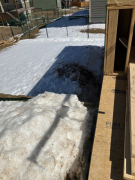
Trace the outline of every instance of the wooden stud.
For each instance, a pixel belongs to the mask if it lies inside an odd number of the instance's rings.
[[[126,99],[127,99],[126,105],[126,109],[125,124],[125,136],[124,151],[124,168],[123,175],[124,179],[129,180],[135,180],[135,176],[131,175],[131,165],[130,150],[130,139],[129,124],[129,90],[127,90],[127,95]]]
[[[131,63],[130,64],[130,72],[129,76],[130,78],[129,80],[130,84],[129,89],[130,87],[130,97],[129,101],[130,107],[130,132],[131,132],[130,136],[131,146],[131,157],[134,157],[135,159],[135,109],[134,111],[135,105],[135,64]]]
[[[109,10],[108,13],[108,19],[107,30],[108,32],[106,38],[107,38],[106,45],[106,51],[105,66],[105,74],[107,75],[111,75],[113,73],[114,69],[115,52],[116,44],[117,30],[118,20],[119,10]]]
[[[135,21],[135,9],[132,10],[132,15],[130,29],[128,42],[127,53],[125,67],[125,71],[127,74],[127,70],[129,62],[130,55],[132,42],[133,34],[134,27]]]

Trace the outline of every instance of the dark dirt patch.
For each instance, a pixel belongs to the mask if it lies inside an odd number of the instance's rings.
[[[93,73],[84,67],[77,64],[64,64],[62,67],[57,69],[58,74],[60,78],[62,78],[64,80],[68,78],[70,81],[74,81],[78,83],[78,84],[81,89],[81,93],[79,94],[78,95],[79,100],[82,101],[86,102],[97,103],[99,102],[101,86],[102,83],[101,82],[98,78],[93,75]]]

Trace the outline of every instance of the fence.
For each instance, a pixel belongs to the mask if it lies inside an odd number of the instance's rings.
[[[89,19],[94,18],[104,18],[102,17],[89,17],[89,15],[75,15],[74,13],[81,11],[82,11],[82,9],[76,8],[63,9],[59,8],[54,8],[52,9],[36,9],[31,11],[31,13],[24,14],[20,16],[18,20],[16,19],[15,19],[8,21],[9,25],[8,30],[6,35],[5,32],[5,31],[0,32],[0,40],[3,39],[8,39],[8,38],[16,35],[19,34],[23,36],[27,34],[28,34],[28,37],[31,38],[31,33],[33,30],[42,26],[44,26],[46,30],[46,36],[47,38],[51,37],[50,34],[49,24],[59,19],[61,19],[62,25],[65,29],[66,36],[69,37],[71,34],[70,27],[69,22],[70,24],[69,18],[72,22],[72,18],[73,19],[85,18],[85,25],[86,25],[85,29],[81,29],[79,30],[83,32],[81,33],[86,33],[86,37],[89,38],[89,28],[90,22],[89,24]]]

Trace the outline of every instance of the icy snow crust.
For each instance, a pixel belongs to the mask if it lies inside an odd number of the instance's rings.
[[[89,139],[91,129],[92,121],[92,115],[94,110],[87,111],[87,110],[78,100],[77,95],[66,95],[62,94],[60,95],[46,92],[27,102],[0,102],[0,153],[0,177],[6,180],[60,180],[64,180],[64,178],[68,176],[72,179],[76,178],[85,180],[85,175],[84,170],[88,164],[88,158],[84,148],[85,144]]]

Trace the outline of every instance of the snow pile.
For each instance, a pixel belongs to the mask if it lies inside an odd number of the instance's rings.
[[[88,168],[87,166],[89,161],[85,146],[90,137],[90,133],[91,129],[93,114],[94,110],[87,111],[78,100],[78,98],[74,95],[66,95],[62,94],[60,95],[52,93],[45,93],[38,96],[27,102],[0,102],[0,139],[1,137],[0,146],[0,160],[1,164],[0,169],[0,177],[3,179],[24,180],[39,180],[43,179],[52,180],[63,180],[67,177],[79,179],[85,179],[86,172],[84,171]]]

